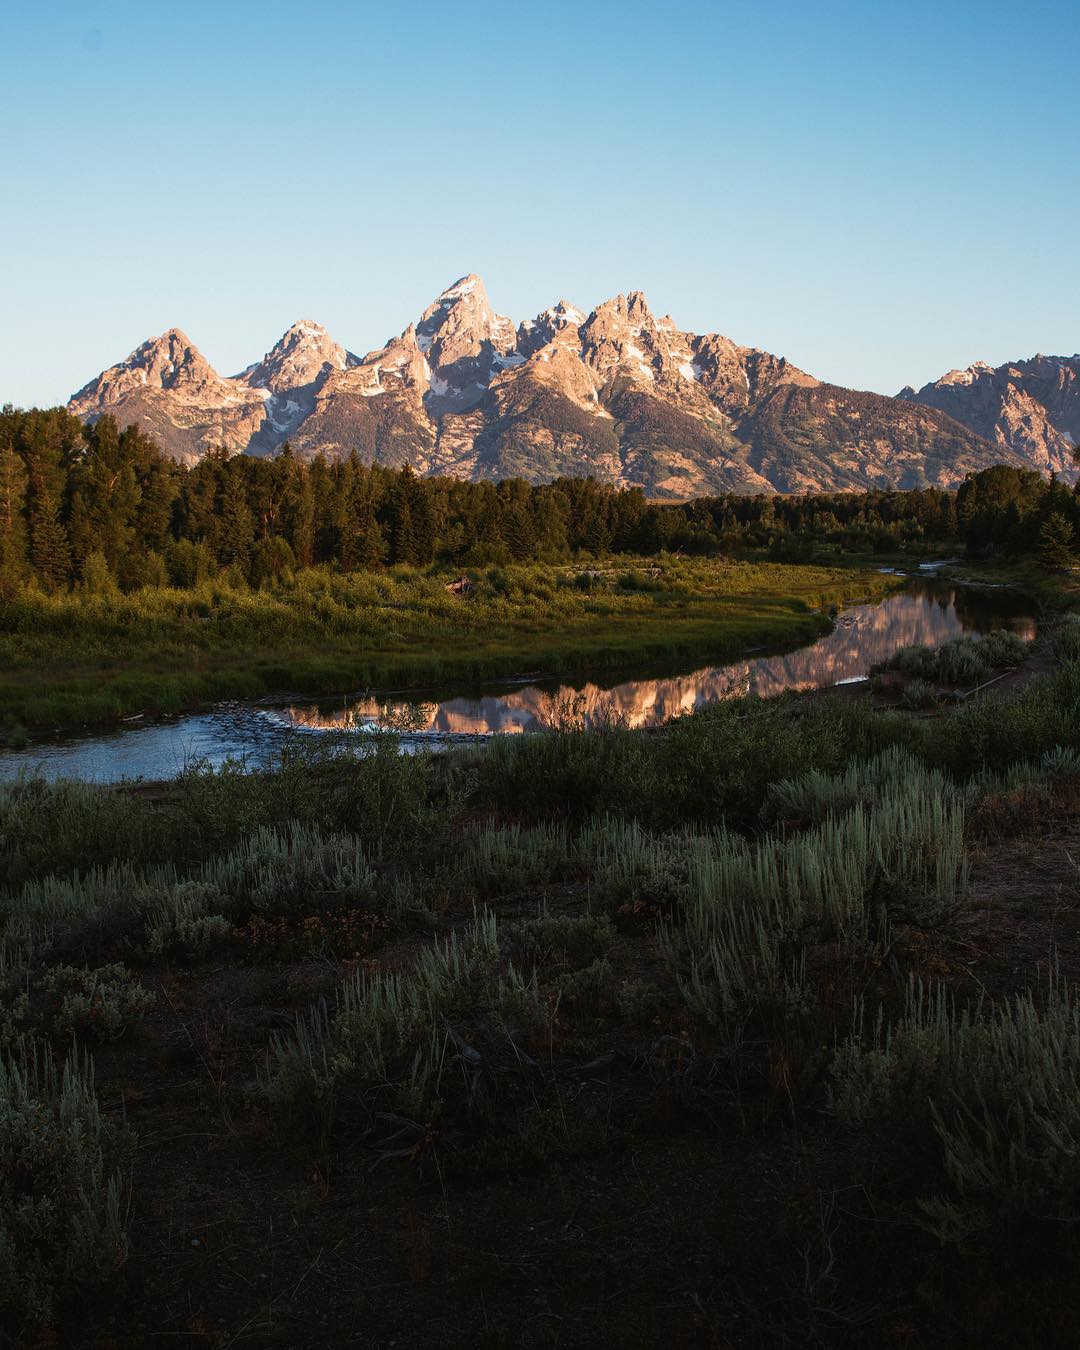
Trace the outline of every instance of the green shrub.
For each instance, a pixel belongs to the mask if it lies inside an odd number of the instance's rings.
[[[913,710],[922,710],[935,707],[939,701],[937,690],[933,685],[915,677],[907,681],[902,692],[901,701],[904,706]]]
[[[658,835],[649,833],[635,820],[626,821],[611,817],[602,817],[583,826],[576,841],[578,857],[590,880],[590,905],[595,909],[611,914],[658,916],[682,907],[689,895],[694,854],[709,847],[709,840],[688,830]]]
[[[966,635],[951,640],[936,648],[913,646],[902,648],[879,668],[896,671],[931,684],[975,685],[987,680],[994,670],[1017,664],[1024,660],[1031,645],[1016,634],[1005,630],[995,630],[984,636]]]
[[[515,824],[507,826],[482,826],[469,829],[459,839],[454,852],[454,868],[465,888],[479,898],[550,883],[565,878],[569,871],[571,857],[569,839],[564,827],[542,825],[529,830]]]
[[[71,1054],[59,1074],[47,1047],[27,1040],[13,1050],[0,1052],[0,1305],[11,1318],[46,1323],[52,1318],[61,1299],[80,1288],[108,1280],[124,1262],[127,1253],[121,1175],[116,1166],[119,1136],[103,1117],[95,1094],[90,1060]]]
[[[274,1037],[261,1085],[270,1102],[313,1115],[324,1129],[328,1129],[338,1100],[344,1091],[369,1120],[382,1111],[400,1111],[424,1121],[433,1108],[448,1046],[448,1017],[469,1008],[484,987],[494,995],[499,983],[494,967],[500,952],[494,917],[483,914],[463,937],[454,932],[446,942],[421,949],[413,975],[362,969],[339,988],[333,1017],[324,1003],[315,1008],[287,1035]]]
[[[929,1125],[937,1139],[938,1192],[919,1201],[923,1222],[944,1241],[962,1242],[1011,1219],[1036,1219],[1075,1222],[1080,1211],[1080,1013],[1073,994],[1055,979],[1041,1008],[1029,991],[988,1011],[955,1009],[940,987],[910,986],[904,1016],[892,1027],[880,1020],[866,1037],[858,1014],[853,1034],[838,1048],[833,1065],[832,1108],[842,1118],[859,1124],[890,1117],[910,1128]]]
[[[1053,647],[1057,659],[1062,662],[1080,662],[1080,615],[1071,614],[1063,617],[1054,637]]]
[[[233,912],[252,911],[275,914],[309,912],[320,905],[371,905],[390,910],[404,910],[414,905],[410,889],[405,882],[390,883],[376,873],[359,837],[340,833],[324,833],[315,825],[294,823],[279,830],[261,826],[244,843],[207,862],[199,880],[226,899]]]
[[[754,1018],[786,1022],[810,1009],[807,960],[829,946],[848,963],[873,956],[885,946],[892,919],[935,924],[961,900],[968,884],[964,847],[965,798],[938,773],[926,770],[906,752],[894,750],[833,779],[815,773],[776,786],[767,805],[769,812],[796,812],[817,822],[811,828],[786,838],[766,837],[751,841],[735,836],[715,836],[708,847],[692,854],[687,903],[662,929],[662,945],[689,1010],[718,1033],[729,1054],[740,1048],[746,1027]]]
[[[216,886],[200,881],[185,881],[178,883],[152,898],[148,903],[145,916],[147,948],[151,955],[159,956],[175,953],[193,959],[202,957],[227,937],[232,926],[222,911],[230,904]]]
[[[167,822],[144,802],[128,794],[82,782],[64,781],[49,783],[40,778],[30,777],[0,784],[0,887],[12,888],[26,881],[56,873],[81,871],[123,860],[136,864],[154,862],[169,851]]]
[[[570,916],[554,915],[542,908],[536,917],[506,927],[502,930],[501,945],[507,957],[518,971],[541,971],[546,976],[553,971],[581,968],[605,955],[614,940],[615,933],[609,919],[592,915]]]
[[[39,986],[51,1003],[49,1022],[53,1035],[68,1036],[76,1032],[92,1035],[100,1039],[116,1039],[153,1003],[153,997],[122,964],[116,963],[95,969],[78,968],[64,965],[51,968]]]

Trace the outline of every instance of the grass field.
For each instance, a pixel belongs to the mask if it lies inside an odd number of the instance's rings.
[[[445,588],[452,575],[399,569],[380,574],[304,573],[270,593],[210,583],[194,590],[147,589],[132,593],[48,595],[29,589],[0,604],[0,724],[10,735],[87,724],[138,712],[172,712],[212,699],[291,691],[320,694],[407,687],[528,672],[551,674],[653,661],[735,656],[748,649],[808,641],[829,627],[825,607],[881,595],[898,581],[870,570],[660,558],[648,569],[638,560],[614,560],[599,571],[551,566],[501,568],[475,573],[472,594],[460,599]]]

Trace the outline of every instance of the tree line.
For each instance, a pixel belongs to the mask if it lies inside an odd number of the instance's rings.
[[[649,504],[639,488],[617,489],[591,479],[562,479],[535,487],[520,479],[478,482],[417,476],[411,469],[364,463],[358,458],[300,460],[288,446],[273,459],[212,452],[191,468],[162,455],[152,438],[135,426],[122,429],[109,416],[88,427],[62,409],[4,409],[0,413],[0,578],[10,585],[33,580],[45,587],[118,585],[128,590],[150,584],[191,586],[223,570],[257,587],[298,568],[325,564],[349,571],[404,564],[470,566],[668,551],[708,555],[763,549],[779,560],[800,561],[826,547],[838,552],[889,552],[915,541],[946,545],[960,539],[972,554],[1041,552],[1053,566],[1067,566],[1080,533],[1079,491],[1030,471],[998,466],[972,476],[954,493],[935,488],[792,496],[721,496],[672,505]]]

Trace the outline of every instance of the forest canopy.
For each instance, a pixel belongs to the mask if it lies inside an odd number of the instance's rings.
[[[671,506],[649,503],[640,488],[617,489],[593,479],[558,479],[542,486],[511,478],[500,482],[418,477],[409,467],[393,469],[359,458],[300,460],[288,446],[274,459],[212,452],[190,469],[163,455],[151,438],[133,425],[123,430],[108,415],[89,427],[63,409],[27,410],[0,410],[0,580],[9,585],[35,581],[45,588],[121,586],[125,591],[148,585],[192,586],[223,569],[257,587],[293,570],[322,564],[350,572],[400,564],[469,566],[669,551],[701,555],[762,551],[779,560],[802,561],[821,551],[889,554],[914,542],[947,545],[961,540],[970,554],[1045,552],[1066,566],[1080,537],[1080,497],[1075,489],[1031,471],[998,466],[970,476],[955,493],[933,488],[793,496],[719,496]]]

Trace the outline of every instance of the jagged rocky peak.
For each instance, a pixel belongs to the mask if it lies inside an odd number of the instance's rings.
[[[662,382],[689,385],[697,383],[703,372],[693,352],[694,336],[679,330],[669,315],[658,322],[650,309],[644,292],[633,291],[602,303],[589,317],[581,330],[583,359],[602,381],[616,375],[639,384]]]
[[[341,387],[367,397],[416,389],[421,395],[427,391],[430,373],[430,368],[418,342],[416,327],[411,322],[400,336],[390,339],[384,347],[368,353],[362,358],[353,358]]]
[[[567,340],[576,340],[579,332],[587,317],[580,309],[563,298],[541,312],[534,319],[523,321],[518,327],[516,348],[524,357],[528,357],[562,335]]]
[[[1077,474],[1072,452],[1080,439],[1080,355],[1070,358],[1038,355],[1033,358],[1009,362],[997,367],[980,360],[961,370],[953,370],[917,390],[907,385],[898,397],[941,410],[996,445],[1018,453],[1038,469],[1055,471],[1071,479]]]
[[[160,336],[145,341],[123,364],[132,368],[146,370],[148,382],[160,383],[164,387],[172,387],[181,380],[196,378],[204,372],[212,372],[213,368],[181,329],[173,327]]]
[[[124,360],[107,369],[75,394],[69,406],[76,415],[84,416],[121,402],[135,393],[153,390],[163,390],[189,397],[203,391],[216,390],[224,381],[186,335],[179,328],[170,328],[166,332],[143,343]]]
[[[341,370],[357,361],[346,349],[332,339],[324,327],[311,320],[301,320],[290,327],[260,362],[244,371],[239,377],[253,387],[270,389],[274,393],[280,393],[313,384],[330,369]]]
[[[423,314],[415,327],[416,344],[427,362],[429,377],[428,399],[434,412],[461,411],[476,405],[484,395],[493,377],[501,371],[524,360],[517,348],[515,327],[510,319],[492,311],[482,280],[476,274],[468,274],[444,291]]]
[[[603,326],[613,328],[626,327],[632,330],[657,327],[644,293],[640,291],[633,291],[627,294],[620,294],[600,304],[589,317],[589,327]]]
[[[987,374],[994,375],[994,367],[984,361],[977,361],[963,369],[955,369],[948,372],[938,382],[943,385],[972,385],[982,376]]]
[[[422,315],[416,326],[417,339],[421,349],[438,363],[468,355],[478,355],[486,341],[503,348],[514,346],[514,328],[510,320],[492,311],[481,277],[470,273],[441,293]]]
[[[547,322],[556,332],[568,327],[579,328],[586,320],[586,316],[581,310],[565,299],[561,299],[539,315],[537,322]]]
[[[181,329],[171,328],[159,337],[149,339],[133,352],[120,367],[145,372],[147,383],[159,384],[164,388],[172,388],[181,383],[196,381],[206,376],[217,376],[212,366]]]

